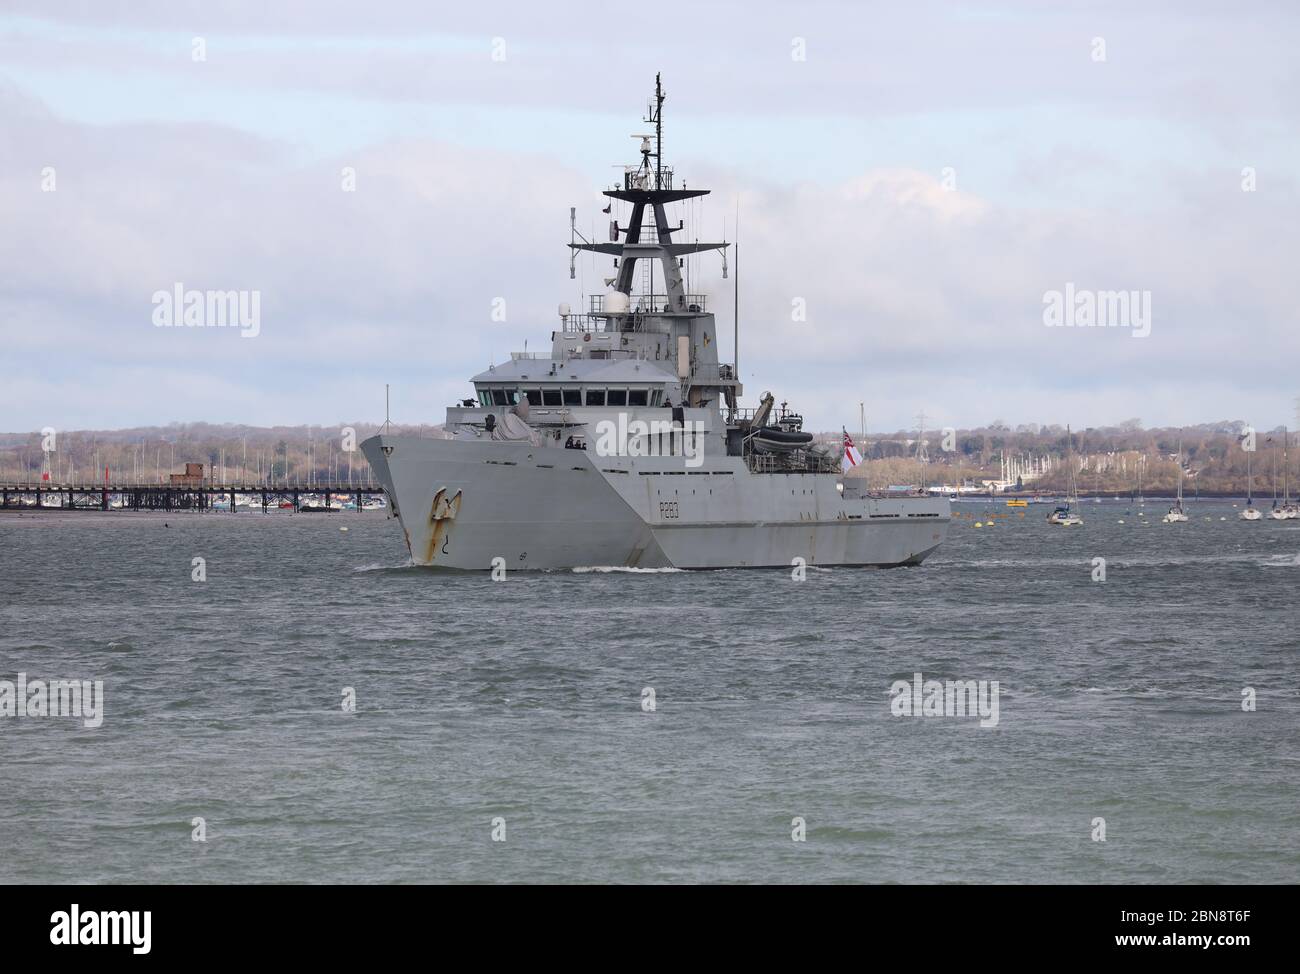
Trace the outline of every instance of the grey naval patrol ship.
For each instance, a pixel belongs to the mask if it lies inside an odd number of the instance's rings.
[[[670,225],[665,207],[709,193],[677,184],[661,160],[663,92],[658,79],[647,119],[655,133],[641,138],[640,164],[626,167],[621,184],[603,193],[631,211],[625,228],[611,221],[611,242],[591,242],[577,234],[571,209],[570,277],[577,251],[613,256],[617,274],[581,314],[562,304],[549,356],[518,354],[472,378],[476,397],[447,410],[444,439],[382,433],[366,440],[361,448],[389,497],[415,565],[465,570],[607,567],[696,569],[792,566],[898,566],[918,564],[944,541],[951,516],[947,498],[867,492],[863,479],[841,476],[841,450],[815,443],[797,414],[776,406],[769,392],[752,408],[739,407],[742,390],[735,365],[718,361],[718,329],[703,295],[686,293],[682,272],[686,256],[717,250],[726,276],[726,243],[680,242],[686,227]]]

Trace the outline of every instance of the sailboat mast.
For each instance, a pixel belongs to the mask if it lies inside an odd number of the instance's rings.
[[[1178,455],[1177,459],[1178,471],[1178,479],[1177,498],[1178,508],[1181,512],[1183,497],[1183,469],[1181,459],[1181,440],[1178,441]]]
[[[1289,478],[1288,455],[1288,432],[1284,427],[1283,465],[1284,481],[1284,506],[1289,506],[1290,502],[1289,495]]]
[[[1072,434],[1067,424],[1067,461],[1069,465],[1070,475],[1070,493],[1069,502],[1078,505],[1076,475],[1073,448],[1073,441]]]
[[[1277,507],[1276,477],[1277,469],[1277,464],[1276,445],[1271,452],[1272,466],[1272,475],[1271,480],[1272,486],[1273,506]]]

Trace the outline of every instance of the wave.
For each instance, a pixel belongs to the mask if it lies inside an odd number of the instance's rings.
[[[409,558],[404,561],[397,564],[385,564],[376,562],[363,565],[353,568],[353,573],[359,573],[397,570],[415,567],[412,560]]]
[[[1213,553],[1202,555],[1168,556],[1160,555],[1128,557],[1116,556],[1110,559],[1110,568],[1155,568],[1207,564],[1243,563],[1250,564],[1270,564],[1261,561],[1258,553],[1231,554]],[[1090,562],[1089,558],[1083,556],[1075,558],[987,558],[962,561],[950,559],[942,564],[949,568],[1030,568],[1034,567],[1087,566]],[[1270,562],[1280,558],[1286,560],[1270,567],[1290,567],[1300,565],[1300,554],[1293,556],[1269,556]]]
[[[591,573],[644,573],[648,574],[684,572],[686,570],[674,567],[652,568],[647,568],[623,566],[580,566],[570,569],[574,573],[580,574]]]
[[[1300,567],[1300,553],[1296,553],[1291,555],[1274,555],[1260,563],[1262,568],[1275,568]]]

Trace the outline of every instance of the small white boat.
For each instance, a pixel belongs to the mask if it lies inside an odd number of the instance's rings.
[[[1247,507],[1239,514],[1239,519],[1247,521],[1257,521],[1262,520],[1262,515],[1258,508],[1256,508],[1248,501]]]
[[[1082,517],[1078,514],[1071,511],[1070,506],[1067,504],[1058,507],[1046,518],[1049,523],[1061,526],[1068,526],[1081,525],[1083,521]]]

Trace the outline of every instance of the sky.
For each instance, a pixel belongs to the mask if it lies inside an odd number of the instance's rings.
[[[1176,2],[657,3],[632,13],[610,3],[242,2],[0,0],[0,430],[107,428],[194,421],[271,425],[383,419],[386,383],[395,423],[441,422],[445,407],[472,393],[467,378],[519,350],[546,351],[561,301],[581,308],[612,272],[608,257],[585,257],[569,280],[569,207],[586,235],[605,239],[601,196],[635,152],[656,71],[665,79],[664,156],[680,180],[713,194],[677,211],[692,238],[738,240],[740,368],[750,406],[765,389],[802,411],[812,429],[858,428],[860,402],[872,430],[990,424],[1177,425],[1239,419],[1263,429],[1298,422],[1300,317],[1295,296],[1300,215],[1300,5]],[[156,293],[184,289],[257,292],[258,329],[159,327]],[[1045,310],[1068,288],[1072,326],[1092,296],[1131,291],[1130,315],[1114,327],[1049,327]],[[714,254],[692,263],[691,290],[709,292],[725,359],[732,358],[733,285]]]

